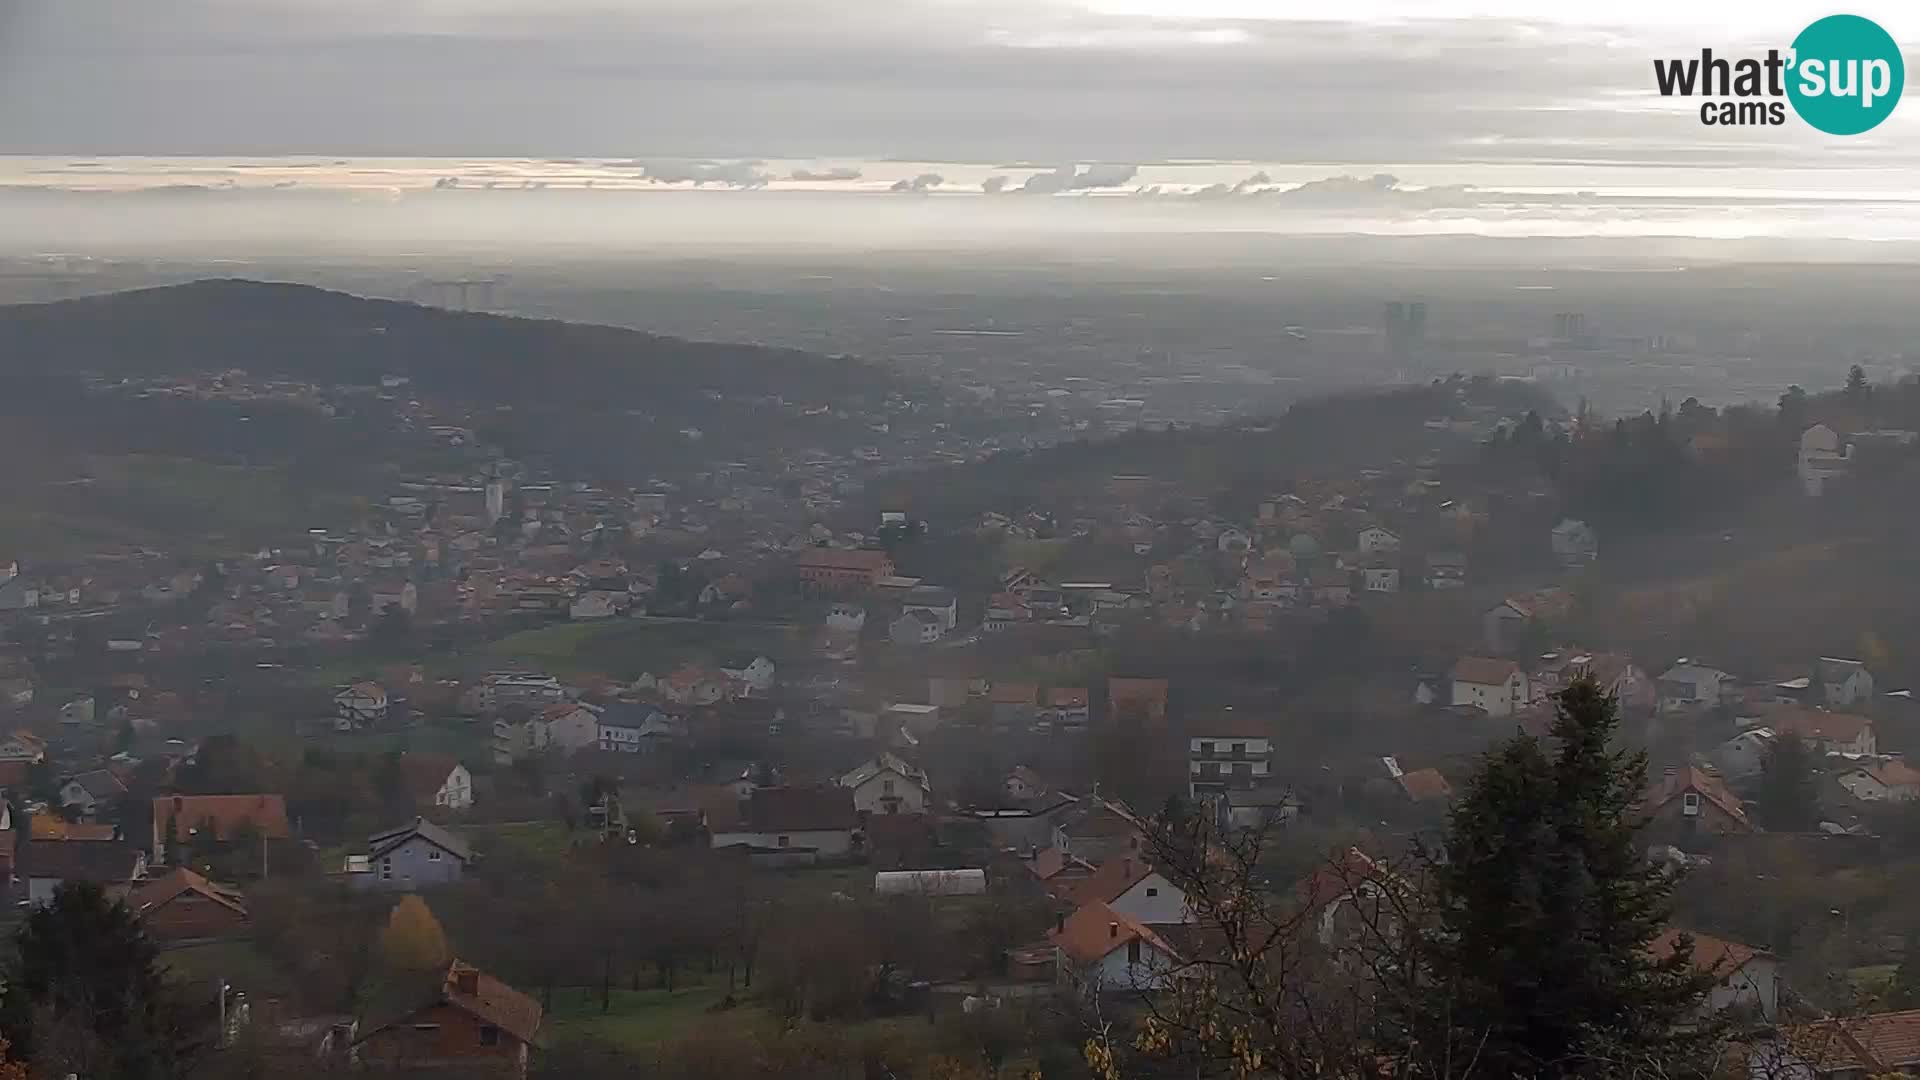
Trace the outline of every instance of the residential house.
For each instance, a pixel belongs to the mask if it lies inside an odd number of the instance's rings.
[[[1864,716],[1793,707],[1788,707],[1766,714],[1767,723],[1780,737],[1797,736],[1817,753],[1871,756],[1877,753],[1876,733],[1872,720]]]
[[[90,695],[80,695],[70,700],[61,706],[57,714],[58,722],[64,726],[82,726],[94,724],[96,716],[95,699]]]
[[[386,722],[389,708],[389,700],[385,691],[379,684],[372,682],[357,682],[345,688],[334,696],[337,718],[348,728],[365,728]]]
[[[888,625],[889,638],[894,644],[902,646],[915,646],[932,644],[941,640],[945,632],[938,617],[924,610],[917,609],[904,612]]]
[[[1077,733],[1086,731],[1090,723],[1090,694],[1086,688],[1055,687],[1048,691],[1047,709],[1043,711],[1043,717],[1053,729],[1065,733]]]
[[[1431,590],[1438,591],[1465,588],[1468,562],[1464,553],[1456,551],[1433,552],[1427,556],[1427,587]]]
[[[110,822],[69,821],[59,813],[50,809],[32,811],[26,818],[26,839],[33,841],[58,841],[101,842],[119,839],[119,827]]]
[[[1033,620],[1033,611],[1014,593],[997,593],[990,598],[983,615],[982,629],[987,632],[1000,632]]]
[[[1464,657],[1455,664],[1451,672],[1451,705],[1477,707],[1495,718],[1511,716],[1531,701],[1528,677],[1514,661],[1481,657]]]
[[[1167,722],[1169,686],[1168,680],[1155,678],[1110,677],[1108,681],[1109,723],[1138,722],[1147,727],[1162,727]]]
[[[893,754],[884,752],[841,776],[839,785],[851,791],[856,810],[869,814],[922,814],[927,812],[931,797],[930,786],[925,772]]]
[[[1571,568],[1591,563],[1597,559],[1598,549],[1597,534],[1588,524],[1581,520],[1569,518],[1561,521],[1551,532],[1551,548],[1556,559],[1562,566]]]
[[[1766,760],[1777,740],[1776,733],[1769,727],[1756,727],[1741,732],[1722,744],[1713,751],[1712,757],[1719,772],[1728,779],[1739,780],[1757,776],[1763,771]]]
[[[896,570],[893,561],[884,550],[851,550],[815,547],[804,550],[796,560],[795,569],[804,590],[814,595],[831,594],[873,587],[880,579],[893,576]]]
[[[546,706],[531,722],[533,733],[530,746],[537,751],[552,750],[567,753],[596,746],[601,740],[599,726],[601,713],[595,707],[579,703],[565,702]]]
[[[764,655],[752,654],[739,654],[722,660],[718,665],[720,673],[735,684],[737,696],[748,697],[763,697],[774,687],[776,668],[772,661]]]
[[[1495,655],[1508,655],[1522,648],[1530,631],[1536,631],[1563,617],[1571,609],[1572,597],[1565,589],[1550,588],[1523,595],[1511,596],[1482,614],[1482,631],[1488,650]]]
[[[376,618],[390,608],[397,608],[409,615],[416,615],[418,607],[418,588],[412,581],[396,580],[374,582],[370,587],[370,613]]]
[[[1229,711],[1190,723],[1188,745],[1189,798],[1230,788],[1251,788],[1263,785],[1270,779],[1274,748],[1271,724],[1255,714]]]
[[[673,703],[697,707],[715,704],[728,696],[730,687],[726,676],[716,671],[694,665],[685,665],[658,682],[658,688],[662,696]]]
[[[1077,859],[1096,864],[1120,855],[1141,853],[1145,848],[1146,825],[1123,804],[1094,796],[1076,802],[1054,825],[1050,846]]]
[[[858,604],[846,602],[837,602],[829,607],[825,621],[828,629],[846,633],[860,633],[864,628],[867,615],[865,608]]]
[[[1658,677],[1658,705],[1661,710],[1666,711],[1716,707],[1725,701],[1734,688],[1734,678],[1726,672],[1682,659]]]
[[[1753,832],[1754,828],[1740,799],[1732,793],[1720,775],[1692,766],[1668,767],[1640,803],[1639,812],[1643,820],[1643,829],[1655,838],[1683,840]]]
[[[1859,766],[1837,775],[1837,781],[1848,793],[1861,800],[1871,802],[1908,801],[1920,796],[1920,772],[1901,759],[1895,759]]]
[[[450,755],[411,752],[401,754],[398,762],[404,783],[412,796],[416,806],[442,808],[452,811],[466,810],[473,805],[472,777],[467,768]]]
[[[1084,877],[1061,879],[1051,888],[1057,898],[1078,906],[1093,903],[1101,903],[1121,914],[1149,926],[1163,926],[1194,922],[1195,914],[1188,905],[1185,893],[1142,855],[1124,854],[1105,861],[1091,874]]]
[[[353,1061],[367,1069],[401,1072],[431,1071],[459,1075],[495,1074],[525,1077],[531,1050],[537,1043],[544,1015],[540,1003],[476,968],[455,959],[436,989],[367,1024],[353,1047]]]
[[[1381,759],[1389,779],[1397,786],[1405,797],[1412,803],[1444,803],[1452,797],[1452,790],[1444,775],[1434,768],[1425,768],[1409,771],[1403,769],[1395,757],[1389,756]]]
[[[1097,902],[1086,904],[1061,920],[1047,938],[1055,949],[1058,978],[1062,985],[1072,986],[1088,994],[1129,990],[1156,991],[1170,987],[1185,963],[1173,945],[1156,930]]]
[[[1008,773],[1003,782],[1003,788],[1008,798],[1018,802],[1022,802],[1042,796],[1048,791],[1048,786],[1042,777],[1033,769],[1024,765],[1015,765]]]
[[[1376,567],[1364,567],[1361,572],[1364,592],[1376,594],[1396,594],[1400,588],[1400,570],[1396,567]]]
[[[665,743],[683,738],[687,735],[686,722],[659,709],[643,705],[617,703],[608,706],[600,712],[598,720],[598,748],[604,752],[632,753],[653,752]]]
[[[1748,1058],[1748,1080],[1865,1080],[1869,1078],[1911,1076],[1920,1073],[1920,1009],[1828,1018],[1778,1029],[1773,1040],[1754,1044]]]
[[[147,866],[146,854],[132,844],[118,840],[99,841],[42,842],[30,844],[24,854],[29,904],[42,907],[52,900],[54,892],[60,885],[71,882],[87,882],[109,888],[127,886],[145,877]]]
[[[40,602],[40,590],[23,578],[15,576],[0,582],[0,613],[16,612],[36,609]]]
[[[1716,981],[1700,1008],[1702,1013],[1708,1015],[1734,1009],[1752,1012],[1765,1022],[1772,1023],[1778,1019],[1780,979],[1778,959],[1764,950],[1692,931],[1668,929],[1648,944],[1648,952],[1657,960],[1667,960],[1676,953],[1683,938],[1691,938],[1691,963],[1696,971],[1714,976]]]
[[[125,898],[126,907],[139,920],[148,937],[163,944],[228,937],[246,933],[252,928],[244,897],[238,890],[216,884],[186,867],[177,867],[155,879],[136,884]]]
[[[1575,648],[1560,648],[1543,658],[1530,677],[1532,698],[1541,699],[1563,690],[1578,676],[1590,675],[1604,692],[1615,696],[1624,712],[1648,712],[1658,704],[1658,691],[1654,681],[1625,654],[1592,651]]]
[[[418,816],[407,824],[375,834],[369,838],[365,856],[348,856],[346,874],[347,882],[356,889],[405,891],[458,882],[472,859],[471,849],[461,836]]]
[[[628,593],[603,590],[591,590],[582,593],[572,599],[568,607],[568,618],[577,621],[589,621],[613,618],[621,612],[628,602]]]
[[[105,768],[77,774],[66,781],[60,788],[61,807],[76,808],[83,817],[92,817],[110,810],[127,791],[126,786],[114,772]]]
[[[795,861],[808,861],[821,856],[834,857],[847,855],[853,848],[853,835],[859,824],[851,790],[837,785],[818,787],[769,787],[753,789],[743,801],[738,821],[716,826],[710,820],[711,843],[714,848],[745,846],[754,851],[799,856]]]
[[[567,693],[557,678],[551,675],[529,672],[494,672],[484,677],[478,689],[477,704],[482,711],[491,711],[516,705],[539,707],[563,701]]]
[[[1037,703],[1040,691],[1036,684],[1023,682],[996,682],[989,694],[993,724],[996,729],[1018,732],[1024,732],[1033,727],[1039,716]]]
[[[1360,531],[1357,536],[1356,549],[1361,556],[1389,555],[1399,552],[1401,545],[1401,538],[1396,534],[1380,526],[1372,526]]]
[[[1847,474],[1852,464],[1852,447],[1848,446],[1843,450],[1839,435],[1825,424],[1815,424],[1802,433],[1796,471],[1805,494],[1814,497],[1823,495],[1827,482]]]
[[[265,840],[283,840],[291,837],[283,796],[275,794],[192,795],[157,796],[152,803],[152,841],[149,853],[154,863],[165,864],[169,845],[188,844],[198,837],[229,843],[242,832],[255,831]]]
[[[37,736],[25,731],[17,731],[0,738],[0,763],[14,762],[32,764],[44,761],[46,757],[46,741]]]
[[[934,617],[941,627],[943,634],[952,632],[957,626],[957,598],[951,589],[922,585],[909,589],[902,601],[901,612],[923,611]]]
[[[1816,675],[1824,703],[1829,708],[1844,708],[1860,703],[1870,703],[1874,694],[1874,680],[1871,673],[1860,660],[1820,657],[1816,665]]]

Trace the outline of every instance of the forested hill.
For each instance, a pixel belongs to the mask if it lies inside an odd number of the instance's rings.
[[[611,401],[666,410],[721,394],[857,404],[903,388],[884,368],[853,359],[749,345],[690,342],[619,328],[449,311],[394,301],[368,299],[306,286],[237,280],[206,281],[50,303],[0,308],[0,372],[62,374],[83,371],[135,377],[238,368],[321,383],[377,383],[382,375],[405,375],[428,392],[495,402],[601,406]]]
[[[1086,494],[1103,491],[1115,475],[1137,475],[1161,482],[1166,490],[1212,500],[1226,512],[1250,512],[1258,501],[1314,475],[1329,475],[1450,451],[1465,459],[1479,456],[1478,430],[1501,417],[1516,417],[1531,411],[1549,417],[1565,411],[1536,385],[1512,380],[1457,377],[1419,386],[1344,394],[1298,402],[1280,416],[1225,426],[1136,432],[1116,437],[1068,442],[1039,450],[1001,454],[984,461],[926,472],[897,473],[875,486],[874,499],[932,520],[964,520],[989,510],[1031,509],[1049,512]]]

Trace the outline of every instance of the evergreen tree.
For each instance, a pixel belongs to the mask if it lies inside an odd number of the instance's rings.
[[[1777,739],[1764,758],[1756,811],[1761,826],[1772,831],[1795,832],[1811,831],[1818,826],[1820,811],[1813,756],[1806,744],[1797,736],[1789,734]]]
[[[51,902],[30,914],[15,934],[16,954],[6,972],[4,995],[0,997],[0,1029],[15,1059],[36,1062],[36,1074],[81,1075],[93,1080],[169,1080],[186,1075],[205,1044],[198,1026],[164,983],[157,951],[124,904],[108,901],[97,884],[75,883],[57,888]]]
[[[1520,734],[1488,754],[1453,810],[1434,884],[1435,920],[1424,949],[1431,990],[1415,996],[1408,1033],[1432,1075],[1522,1077],[1707,1074],[1713,1025],[1690,1024],[1714,979],[1693,969],[1690,940],[1660,957],[1649,947],[1665,930],[1674,883],[1639,852],[1630,810],[1644,789],[1645,754],[1608,749],[1618,723],[1617,701],[1584,677],[1559,694],[1550,741]]]
[[[1857,403],[1865,399],[1869,386],[1864,370],[1861,365],[1855,364],[1850,367],[1846,377],[1845,386],[1846,397],[1851,401]]]

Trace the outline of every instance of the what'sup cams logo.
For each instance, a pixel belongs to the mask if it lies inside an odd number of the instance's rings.
[[[1698,58],[1654,60],[1655,78],[1660,95],[1705,98],[1699,108],[1700,123],[1711,126],[1784,125],[1787,105],[1807,124],[1830,135],[1853,135],[1871,130],[1892,114],[1904,87],[1904,63],[1897,43],[1879,24],[1860,16],[1843,14],[1825,17],[1803,29],[1786,52],[1769,48],[1764,58],[1728,59],[1703,48]]]

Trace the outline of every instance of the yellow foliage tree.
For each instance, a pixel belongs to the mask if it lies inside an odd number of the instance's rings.
[[[380,939],[381,956],[387,969],[393,972],[419,972],[435,970],[447,964],[451,955],[444,931],[426,903],[418,895],[410,894],[401,899],[392,911]]]

